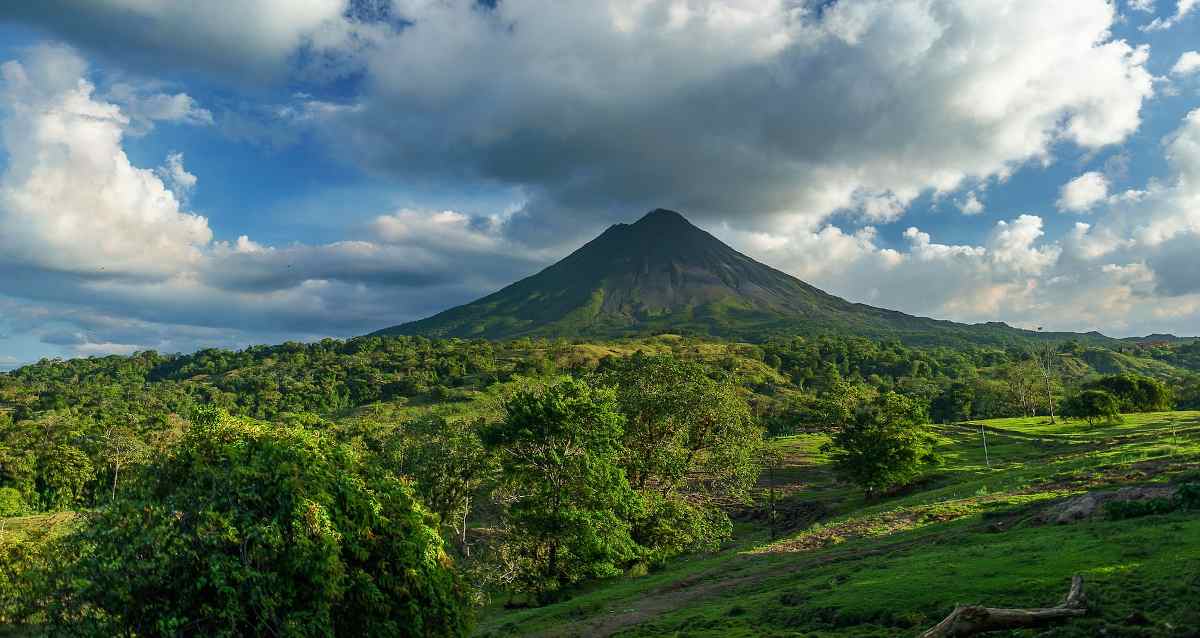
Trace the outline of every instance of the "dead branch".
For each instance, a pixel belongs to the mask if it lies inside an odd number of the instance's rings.
[[[1087,611],[1087,603],[1083,588],[1083,578],[1079,574],[1072,577],[1071,587],[1065,601],[1056,607],[1035,609],[1008,609],[977,606],[957,606],[951,614],[936,626],[921,634],[918,638],[959,638],[993,631],[1043,626],[1068,619],[1085,615]]]

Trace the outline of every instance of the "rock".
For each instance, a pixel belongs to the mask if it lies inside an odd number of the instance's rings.
[[[1127,487],[1115,491],[1093,492],[1071,498],[1055,506],[1049,508],[1038,517],[1044,523],[1069,524],[1090,518],[1098,514],[1104,504],[1113,501],[1124,501],[1145,500],[1159,498],[1169,498],[1175,489],[1168,485],[1161,486]]]

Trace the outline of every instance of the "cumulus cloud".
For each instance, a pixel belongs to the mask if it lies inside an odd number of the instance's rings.
[[[975,191],[968,193],[965,199],[957,203],[958,208],[962,214],[969,216],[979,215],[984,211],[984,207]]]
[[[1120,142],[1138,127],[1142,102],[1153,93],[1152,78],[1143,67],[1149,51],[1110,37],[1115,8],[1102,0],[1069,3],[840,2],[817,10],[796,2],[762,1],[498,3],[492,10],[464,0],[438,3],[400,2],[395,11],[410,26],[377,39],[361,53],[368,85],[353,109],[321,115],[319,128],[350,159],[378,172],[451,181],[474,180],[518,186],[530,192],[529,205],[513,226],[514,232],[574,231],[659,205],[676,207],[704,220],[741,216],[739,223],[763,231],[779,217],[802,214],[815,221],[850,209],[872,224],[895,220],[922,191],[953,192],[966,180],[1006,176],[1022,163],[1050,161],[1053,145],[1064,142],[1092,150]]]
[[[179,201],[153,171],[133,166],[120,146],[129,118],[114,104],[95,99],[93,85],[83,78],[84,62],[68,49],[41,46],[30,53],[24,62],[9,61],[0,67],[4,83],[0,97],[11,112],[1,128],[9,160],[0,181],[0,223],[5,231],[0,237],[4,258],[55,270],[84,274],[104,271],[109,275],[163,277],[197,260],[212,236],[206,220],[180,209]]]
[[[1170,71],[1171,75],[1179,77],[1183,77],[1192,75],[1200,71],[1200,52],[1194,51],[1188,51],[1181,54]]]
[[[1131,10],[1149,13],[1153,13],[1155,6],[1155,0],[1127,0],[1127,5]]]
[[[1078,213],[1088,211],[1108,197],[1109,181],[1103,174],[1095,171],[1089,171],[1071,180],[1060,189],[1060,196],[1056,204],[1059,210]]]
[[[1200,254],[1194,249],[1200,239],[1200,109],[1188,114],[1164,143],[1168,172],[1142,189],[1082,198],[1087,201],[1106,201],[1102,212],[1090,223],[1079,222],[1061,238],[1047,237],[1043,219],[1032,213],[997,222],[985,242],[978,245],[941,243],[929,233],[914,227],[903,233],[908,246],[900,250],[880,246],[875,232],[847,234],[830,226],[815,232],[793,232],[752,238],[743,233],[726,231],[725,238],[766,262],[776,264],[832,292],[921,315],[979,321],[1001,318],[1026,327],[1042,325],[1081,331],[1097,329],[1118,334],[1170,331],[1194,335],[1200,307]]]
[[[244,236],[233,242],[215,241],[206,218],[187,211],[183,205],[200,180],[186,169],[182,153],[171,153],[157,170],[136,167],[122,149],[123,140],[133,123],[120,107],[99,97],[78,54],[64,47],[40,47],[0,66],[3,151],[7,160],[0,184],[0,295],[30,300],[44,312],[24,324],[24,330],[37,332],[44,343],[67,347],[74,353],[121,352],[144,344],[196,343],[224,328],[232,335],[313,336],[362,332],[433,312],[448,300],[461,302],[536,269],[538,253],[521,249],[502,237],[503,217],[477,218],[458,212],[405,209],[381,216],[359,231],[363,238],[316,245],[267,246]],[[102,326],[87,317],[108,317],[114,320]],[[9,310],[4,317],[11,323],[20,313]],[[193,337],[164,336],[173,330]]]

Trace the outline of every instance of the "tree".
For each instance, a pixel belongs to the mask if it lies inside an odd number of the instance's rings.
[[[122,426],[111,426],[104,431],[103,438],[103,455],[112,469],[111,500],[116,500],[119,476],[122,469],[143,459],[148,451],[148,446],[131,430]]]
[[[1044,384],[1051,424],[1055,422],[1055,413],[1053,387],[1057,377],[1056,362],[1059,354],[1052,344],[1048,342],[1036,351],[1034,359]],[[1042,331],[1041,326],[1037,330]]]
[[[494,458],[486,453],[479,433],[484,425],[472,420],[448,420],[441,417],[433,416],[412,421],[402,428],[402,435],[409,440],[404,447],[402,466],[413,478],[422,502],[440,517],[442,525],[451,529],[464,554],[470,555],[467,539],[468,522],[473,501],[483,485],[494,478]]]
[[[935,422],[944,423],[960,422],[970,419],[972,415],[973,403],[975,399],[975,388],[967,383],[959,381],[949,385],[934,400],[931,406],[931,417]]]
[[[452,569],[430,516],[416,501],[409,485],[393,476],[369,475],[354,450],[317,433],[294,427],[265,424],[208,410],[201,412],[175,449],[164,457],[155,458],[127,486],[123,496],[62,541],[62,547],[79,554],[59,583],[59,596],[49,610],[50,621],[74,633],[97,635],[445,636],[466,634],[468,614],[464,588]]]
[[[613,363],[598,375],[595,383],[615,387],[620,410],[625,417],[622,463],[631,484],[638,490],[652,489],[664,494],[677,493],[691,480],[703,484],[702,494],[719,494],[740,497],[756,482],[759,472],[756,454],[762,443],[762,432],[735,384],[710,378],[711,371],[697,363],[668,356],[654,357],[636,355]]]
[[[697,363],[670,356],[644,356],[640,354],[611,362],[597,376],[596,383],[615,387],[620,408],[625,418],[621,463],[632,486],[641,494],[646,507],[633,524],[633,537],[639,544],[652,550],[654,561],[687,551],[714,549],[732,533],[732,524],[720,505],[721,501],[744,500],[760,475],[759,450],[763,446],[762,429],[752,416],[746,401],[735,384],[709,376],[720,374]]]
[[[639,504],[619,464],[623,420],[611,389],[594,389],[582,380],[564,380],[541,391],[519,391],[505,405],[505,419],[486,430],[483,441],[497,454],[501,471],[500,483],[508,532],[504,549],[512,555],[518,585],[544,602],[558,595],[562,588],[587,578],[620,574],[619,566],[635,557],[638,550],[630,535],[629,519],[633,517]]]
[[[1003,377],[1007,384],[1012,401],[1020,406],[1024,417],[1033,416],[1036,412],[1036,404],[1033,397],[1035,390],[1034,386],[1036,377],[1041,375],[1032,359],[1022,361],[1010,364],[1004,368]]]
[[[829,412],[833,426],[831,441],[821,448],[829,455],[838,474],[864,489],[868,499],[874,499],[881,490],[910,482],[937,459],[932,450],[933,438],[925,425],[925,412],[919,403],[897,393],[889,392],[866,399],[860,391],[846,389],[841,400],[833,403]]]
[[[1160,381],[1136,374],[1108,375],[1083,385],[1085,389],[1104,390],[1115,399],[1121,412],[1149,412],[1170,410],[1172,401],[1170,390]]]
[[[1089,426],[1101,419],[1112,423],[1121,419],[1119,404],[1116,398],[1106,391],[1093,389],[1087,389],[1070,398],[1063,407],[1064,416],[1085,419]]]

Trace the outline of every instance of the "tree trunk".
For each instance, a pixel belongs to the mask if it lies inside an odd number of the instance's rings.
[[[998,630],[1038,627],[1085,615],[1087,611],[1087,602],[1083,590],[1083,577],[1075,574],[1066,600],[1058,606],[1049,608],[1021,609],[990,608],[979,606],[957,606],[953,612],[939,624],[923,633],[917,638],[959,638]]]

